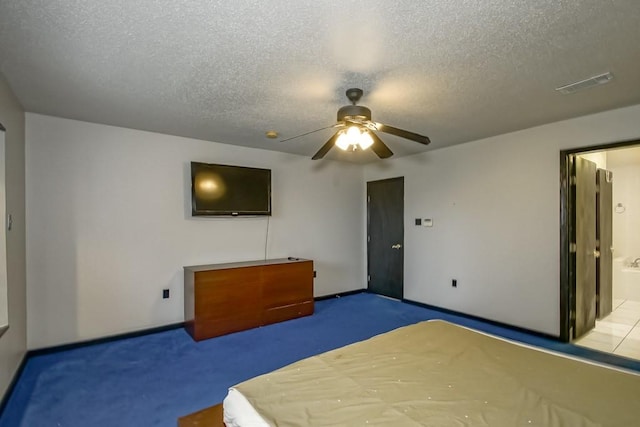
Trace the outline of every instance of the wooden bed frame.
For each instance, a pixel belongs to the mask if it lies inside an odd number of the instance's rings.
[[[223,420],[223,407],[222,402],[218,404],[185,416],[178,419],[178,427],[225,427]]]

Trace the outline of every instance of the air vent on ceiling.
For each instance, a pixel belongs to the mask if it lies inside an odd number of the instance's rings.
[[[591,77],[587,79],[583,80],[559,87],[555,88],[555,90],[563,94],[571,94],[580,90],[586,89],[592,87],[610,82],[613,78],[612,72],[607,72],[602,74]]]

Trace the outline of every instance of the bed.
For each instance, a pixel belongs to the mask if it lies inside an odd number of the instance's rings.
[[[492,336],[443,321],[436,320],[414,324],[341,348],[311,357],[232,387],[223,403],[225,424],[235,427],[373,425],[416,426],[424,425],[443,426],[469,425],[478,426],[625,426],[640,425],[640,375],[531,347]]]

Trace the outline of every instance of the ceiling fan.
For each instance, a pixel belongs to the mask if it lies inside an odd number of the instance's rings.
[[[426,136],[380,123],[371,120],[371,110],[364,106],[356,105],[363,95],[363,90],[358,88],[351,88],[346,91],[346,95],[352,104],[341,107],[338,111],[336,124],[282,140],[283,142],[329,128],[335,128],[339,129],[319,150],[311,159],[315,160],[322,159],[329,151],[335,145],[344,150],[355,151],[370,148],[381,159],[392,157],[393,153],[376,134],[375,131],[390,134],[426,145],[430,143],[430,139]]]

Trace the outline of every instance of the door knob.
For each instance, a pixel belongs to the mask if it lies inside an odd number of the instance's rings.
[[[395,244],[391,246],[393,249],[399,249],[403,246],[400,244]]]

